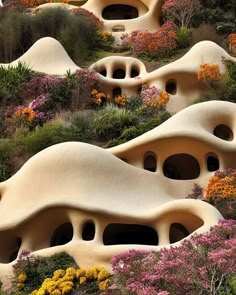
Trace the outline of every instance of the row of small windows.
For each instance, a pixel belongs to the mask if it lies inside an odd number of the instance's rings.
[[[195,179],[199,177],[200,173],[200,166],[197,160],[191,155],[183,153],[172,155],[166,159],[163,165],[163,174],[170,179],[183,180]],[[155,172],[157,169],[157,158],[155,154],[149,151],[144,157],[143,168],[151,172]],[[210,173],[219,169],[219,161],[217,157],[213,155],[209,155],[206,160],[207,168]]]
[[[172,79],[167,81],[165,87],[165,91],[172,95],[175,95],[177,92],[177,83],[175,79]],[[123,79],[126,77],[126,73],[124,69],[118,68],[113,73],[112,78],[115,79]],[[137,77],[140,73],[138,69],[132,68],[130,77],[133,78]],[[103,76],[106,77],[107,75],[107,71],[106,69],[102,69],[99,73]],[[143,87],[139,87],[138,92],[140,92],[142,88]]]
[[[114,245],[143,245],[156,246],[159,244],[159,240],[158,235],[155,229],[147,225],[135,224],[112,223],[107,225],[103,233],[103,243],[105,246]],[[60,225],[54,232],[51,239],[50,243],[50,247],[58,246],[67,244],[72,240],[73,236],[73,225],[69,222]],[[180,223],[171,223],[169,231],[169,237],[170,243],[174,243],[179,241],[186,237],[190,234],[184,225]],[[12,250],[7,258],[7,253],[1,253],[1,259],[0,263],[8,263],[13,261],[17,258],[20,248],[22,244],[22,239],[18,237],[13,241],[12,246],[13,246]],[[90,221],[84,224],[82,235],[83,240],[90,241],[94,239],[96,230],[95,225],[93,222]],[[8,248],[7,251],[11,251]]]

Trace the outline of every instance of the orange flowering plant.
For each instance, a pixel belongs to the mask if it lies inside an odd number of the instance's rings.
[[[165,91],[162,91],[155,86],[151,86],[153,87],[144,87],[141,92],[141,97],[143,101],[144,106],[150,107],[165,108],[170,98],[170,94]]]
[[[212,176],[205,190],[204,199],[205,200],[215,201],[217,198],[226,199],[235,199],[236,201],[236,169],[228,169],[223,171],[219,170],[215,172],[214,176]]]
[[[107,102],[109,102],[111,98],[111,96],[110,95],[103,92],[98,91],[97,89],[93,89],[91,92],[91,96],[94,104],[97,106],[101,106]]]
[[[236,169],[228,169],[223,171],[219,170],[215,172],[214,176],[212,176],[204,192],[203,200],[208,202],[216,207],[220,211],[224,218],[229,219],[236,218]]]
[[[218,64],[201,63],[198,74],[198,77],[197,77],[199,81],[208,82],[213,82],[221,80],[222,76],[220,72],[220,69]]]
[[[114,102],[116,105],[124,107],[126,105],[127,99],[125,95],[119,95],[114,98]]]
[[[229,43],[230,47],[236,46],[236,33],[231,33],[233,34],[230,34],[228,38],[229,38]]]

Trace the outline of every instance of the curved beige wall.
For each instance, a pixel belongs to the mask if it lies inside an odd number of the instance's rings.
[[[11,266],[15,263],[14,255],[27,248],[37,255],[49,255],[63,251],[71,254],[82,268],[94,264],[102,264],[109,268],[109,261],[112,255],[133,248],[151,249],[156,250],[164,246],[175,245],[187,235],[175,228],[170,241],[170,229],[175,223],[183,225],[189,234],[205,232],[222,217],[216,209],[203,201],[184,199],[191,191],[195,182],[204,188],[214,172],[207,164],[209,154],[218,160],[220,170],[236,166],[235,156],[236,148],[236,122],[235,117],[236,107],[233,103],[217,101],[212,101],[191,106],[178,113],[161,125],[141,136],[124,144],[107,150],[84,143],[70,142],[55,145],[46,149],[32,157],[12,178],[0,184],[1,199],[0,204],[0,238],[5,240],[0,246],[0,275],[4,281],[5,274],[11,272]],[[145,226],[158,236],[158,241],[151,244],[128,243],[123,245],[116,241],[116,236],[125,233],[124,240],[129,235],[134,224],[139,234],[138,226]],[[191,162],[172,161],[171,165],[178,170],[179,179],[166,174],[165,166],[169,158],[180,154],[192,157],[198,163],[199,169],[196,174]],[[59,227],[65,225],[64,234],[70,236],[68,243],[57,245],[53,238]],[[145,165],[145,157],[151,154],[156,161],[156,171],[149,171]],[[225,131],[230,130],[230,136],[227,136],[216,128],[221,125],[225,126]],[[93,236],[86,226],[87,223],[94,226]]]

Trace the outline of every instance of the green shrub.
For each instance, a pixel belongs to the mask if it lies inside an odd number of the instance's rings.
[[[116,137],[119,137],[124,129],[134,125],[137,120],[137,119],[134,114],[130,112],[130,111],[123,108],[119,108],[111,105],[107,105],[104,109],[98,112],[93,124],[94,129],[97,135],[100,139],[107,140],[112,139]]]
[[[22,103],[22,99],[19,96],[20,87],[22,83],[28,79],[32,73],[31,69],[26,65],[20,62],[15,66],[9,66],[6,68],[0,65],[0,102],[2,106],[14,104],[18,104]]]
[[[189,29],[185,26],[181,26],[177,31],[176,33],[177,47],[183,49],[181,48],[186,48],[190,45],[191,33],[190,29]]]
[[[64,132],[63,125],[59,123],[54,123],[50,122],[52,123],[47,123],[41,128],[36,129],[35,131],[29,132],[26,135],[17,137],[15,140],[15,144],[16,144],[18,150],[19,150],[23,153],[27,153],[31,155],[35,154],[40,151],[52,145],[62,142],[67,141],[67,136]]]
[[[90,51],[96,47],[96,37],[97,33],[96,26],[92,25],[90,21],[84,16],[70,15],[70,21],[66,25],[64,29],[61,33],[61,37],[60,39],[62,44],[68,53],[75,63],[79,64],[90,55],[93,53]]]
[[[0,182],[4,181],[9,178],[12,174],[12,168],[13,168],[10,160],[11,156],[11,149],[9,145],[10,144],[9,141],[3,140],[1,140],[0,143]]]
[[[33,38],[33,43],[37,41],[39,39],[45,37],[51,37],[56,39],[59,40],[62,32],[69,21],[69,13],[67,9],[59,8],[48,8],[43,10],[39,13],[31,17],[31,22]]]
[[[77,112],[72,115],[68,123],[63,126],[65,136],[67,139],[67,141],[74,141],[87,142],[92,139],[93,134],[93,130],[91,126],[91,120],[89,116],[88,112]]]
[[[22,55],[32,44],[31,18],[29,15],[24,14],[17,12],[11,12],[3,14],[5,15],[0,19],[0,62],[6,63],[14,60],[18,57]]]

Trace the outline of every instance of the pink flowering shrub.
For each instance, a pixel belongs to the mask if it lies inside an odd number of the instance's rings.
[[[175,22],[182,27],[189,27],[194,16],[196,14],[200,11],[201,5],[200,1],[198,0],[166,0],[162,8],[163,13],[167,20],[173,21]]]
[[[114,272],[111,285],[106,294],[115,295],[121,294],[140,295],[181,295],[185,294],[192,295],[200,294],[198,295],[235,294],[236,289],[234,289],[232,282],[235,278],[236,270],[236,220],[221,220],[218,225],[211,228],[208,234],[195,234],[189,239],[183,241],[179,247],[162,248],[159,252],[134,250],[114,256],[111,261],[112,267]]]
[[[177,45],[176,42],[176,38],[175,25],[171,22],[166,22],[161,28],[154,32],[136,30],[128,34],[123,34],[121,38],[122,42],[121,48],[127,48],[135,55],[142,57],[153,58],[157,59],[170,56],[175,50]]]
[[[91,24],[95,25],[98,28],[96,29],[100,29],[102,27],[103,23],[103,21],[98,18],[95,14],[81,7],[77,7],[79,8],[75,8],[71,9],[71,13],[72,13],[78,16],[82,16],[87,18]]]

